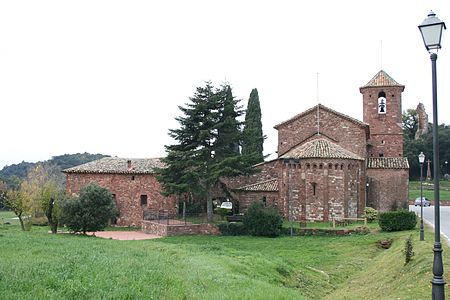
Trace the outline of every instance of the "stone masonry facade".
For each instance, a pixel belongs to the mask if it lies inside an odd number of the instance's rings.
[[[328,221],[334,218],[349,218],[362,217],[365,206],[370,206],[380,211],[386,211],[405,206],[408,198],[408,175],[409,167],[407,159],[403,157],[403,135],[401,125],[401,96],[404,88],[382,70],[360,89],[363,100],[363,122],[319,104],[275,126],[278,133],[278,158],[254,166],[260,171],[256,174],[234,178],[223,178],[220,187],[215,188],[214,197],[218,199],[228,198],[242,213],[255,201],[262,201],[266,205],[275,207],[286,219],[298,221]],[[144,212],[149,211],[163,211],[169,214],[175,214],[177,205],[175,197],[166,197],[161,194],[161,187],[154,175],[156,168],[164,167],[159,159],[138,159],[104,158],[96,161],[65,170],[67,177],[67,194],[79,193],[81,188],[90,182],[96,182],[110,191],[114,196],[120,214],[117,220],[117,225],[128,226],[142,226]],[[161,231],[161,235],[176,235],[184,232],[190,233],[215,232],[210,227],[186,227],[163,228],[150,222],[145,221],[146,230]]]
[[[379,71],[360,91],[363,95],[363,107],[364,123],[320,104],[275,126],[278,131],[278,158],[255,166],[261,171],[254,175],[225,180],[227,187],[234,191],[234,200],[243,212],[254,201],[260,201],[277,208],[284,217],[291,220],[302,221],[312,220],[327,221],[333,218],[348,218],[361,217],[366,206],[371,206],[381,211],[385,211],[404,206],[408,197],[408,162],[403,156],[403,136],[401,126],[401,94],[404,88],[383,71]]]
[[[133,170],[133,160],[117,158],[105,158],[100,160],[73,168],[65,170],[66,176],[66,192],[70,195],[79,193],[80,189],[92,182],[98,183],[98,185],[107,189],[112,193],[119,213],[116,222],[117,226],[134,226],[141,227],[142,225],[144,211],[163,211],[172,214],[176,213],[174,197],[166,197],[161,194],[161,187],[155,176],[152,172],[152,168],[142,169],[137,168]],[[131,165],[128,170],[127,161],[131,161]],[[106,163],[110,165],[105,169]]]

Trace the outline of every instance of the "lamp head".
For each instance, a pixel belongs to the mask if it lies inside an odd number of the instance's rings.
[[[425,156],[422,151],[418,156],[419,162],[421,164],[423,164],[425,160]]]
[[[444,22],[439,19],[433,11],[430,11],[427,18],[423,21],[421,25],[418,26],[423,38],[424,44],[428,52],[440,50],[441,46],[441,39],[443,31],[446,27]]]

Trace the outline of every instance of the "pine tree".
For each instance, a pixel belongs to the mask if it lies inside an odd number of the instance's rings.
[[[180,195],[188,193],[206,200],[207,208],[208,222],[212,222],[213,209],[212,204],[212,187],[218,182],[220,177],[225,176],[229,177],[248,174],[253,171],[246,156],[242,156],[237,152],[230,151],[239,140],[239,131],[232,133],[234,127],[238,128],[236,121],[232,121],[234,114],[238,115],[235,101],[232,97],[231,92],[224,89],[216,89],[208,82],[205,87],[198,87],[195,94],[184,107],[178,106],[184,115],[175,119],[181,124],[179,129],[169,129],[169,135],[178,143],[166,146],[167,157],[162,160],[167,167],[157,170],[158,179],[162,184],[165,195]]]
[[[244,125],[242,144],[242,154],[247,155],[254,155],[254,164],[259,163],[264,161],[263,149],[263,145],[265,137],[262,130],[261,114],[260,103],[257,89],[256,88],[251,91],[248,103],[247,108]]]

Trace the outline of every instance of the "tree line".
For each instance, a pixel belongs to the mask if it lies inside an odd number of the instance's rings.
[[[409,173],[410,179],[420,179],[420,165],[418,160],[418,156],[422,151],[426,157],[426,161],[430,160],[430,166],[433,171],[433,146],[432,123],[428,123],[428,131],[416,139],[415,136],[418,129],[418,117],[415,109],[409,109],[403,112],[403,128],[404,150],[404,156],[408,158],[409,166],[410,166]],[[442,176],[449,172],[449,166],[445,162],[450,162],[450,126],[445,124],[440,124],[438,127],[439,149],[439,163],[440,175]],[[426,176],[427,166],[427,162],[425,162],[423,168],[423,176]]]

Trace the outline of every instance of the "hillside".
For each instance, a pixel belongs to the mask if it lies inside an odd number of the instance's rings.
[[[60,170],[61,170],[85,163],[105,157],[110,155],[96,154],[91,154],[86,152],[84,153],[70,154],[66,154],[52,157],[51,159],[34,163],[26,162],[24,161],[18,164],[9,165],[4,167],[0,172],[0,178],[9,184],[12,184],[15,180],[15,176],[19,179],[24,179],[27,175],[28,170],[32,168],[38,164],[43,164],[47,166],[52,166]]]

